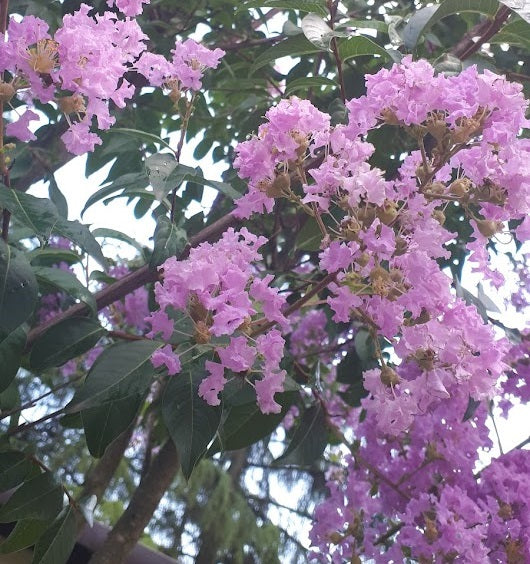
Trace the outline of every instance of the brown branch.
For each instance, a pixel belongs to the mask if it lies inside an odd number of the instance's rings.
[[[473,27],[451,50],[452,54],[462,60],[467,59],[479,50],[481,46],[494,36],[500,29],[511,13],[510,9],[505,6],[501,6],[493,19],[487,19]],[[478,37],[477,41],[473,41],[473,37]]]
[[[90,564],[114,564],[126,561],[127,556],[137,543],[151,518],[165,492],[170,486],[179,467],[179,458],[175,446],[171,440],[167,440],[153,461],[149,470],[135,491],[128,506],[110,533],[101,547],[91,558]]]

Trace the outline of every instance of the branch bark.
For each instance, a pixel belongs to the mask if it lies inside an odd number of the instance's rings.
[[[125,562],[127,556],[137,543],[150,520],[162,497],[171,484],[179,466],[178,454],[172,441],[168,440],[161,448],[158,454],[154,459],[148,472],[135,491],[127,508],[118,521],[99,550],[91,557],[90,564],[114,564]]]
[[[451,53],[462,60],[464,60],[468,58],[479,50],[481,46],[494,36],[501,28],[504,23],[509,17],[511,10],[505,6],[501,6],[492,20],[488,19],[478,24],[471,30],[451,49]],[[473,37],[479,37],[475,42]]]

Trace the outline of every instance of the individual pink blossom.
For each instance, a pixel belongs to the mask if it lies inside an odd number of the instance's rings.
[[[209,405],[215,406],[220,404],[219,394],[223,389],[227,381],[224,377],[224,366],[220,364],[210,361],[205,361],[205,367],[210,375],[203,379],[199,386],[199,396],[203,398]]]
[[[174,375],[181,371],[181,363],[178,355],[174,353],[172,347],[168,344],[156,350],[151,357],[151,361],[154,367],[157,368],[163,365],[166,367],[169,375]]]

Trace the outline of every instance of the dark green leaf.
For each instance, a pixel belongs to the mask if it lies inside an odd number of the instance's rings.
[[[250,69],[250,75],[260,68],[272,62],[281,57],[290,56],[294,57],[306,54],[318,53],[322,50],[312,44],[306,37],[302,35],[290,37],[273,46],[257,57]]]
[[[92,311],[95,315],[97,312],[97,308],[94,296],[91,293],[72,272],[66,271],[59,268],[43,267],[32,267],[36,277],[40,285],[46,290],[53,289],[64,292],[74,298],[84,302]]]
[[[62,321],[52,326],[35,341],[32,347],[29,361],[31,369],[37,372],[49,367],[62,365],[69,360],[81,355],[91,349],[106,332],[97,320],[81,317],[73,317]]]
[[[318,251],[322,240],[322,234],[316,221],[312,218],[308,217],[305,222],[297,237],[297,248],[307,251]]]
[[[6,491],[16,486],[22,482],[31,470],[33,465],[24,453],[16,451],[7,451],[3,452],[0,452],[0,492]]]
[[[20,326],[6,336],[0,343],[0,393],[8,388],[18,371],[23,353],[25,348],[27,332],[25,326]]]
[[[76,541],[76,522],[74,510],[70,505],[63,509],[61,513],[39,539],[35,547],[33,557],[32,564],[65,564],[68,560]]]
[[[113,134],[118,133],[130,136],[139,140],[146,143],[154,143],[159,144],[168,148],[172,151],[171,145],[169,144],[163,139],[158,136],[151,133],[142,131],[137,129],[128,128],[114,127],[111,132]]]
[[[465,422],[472,418],[475,414],[477,410],[481,403],[481,401],[480,400],[476,400],[470,396],[468,400],[468,405],[467,405],[465,413],[464,413],[462,421]]]
[[[70,413],[118,401],[127,397],[141,395],[148,389],[154,370],[150,360],[152,353],[160,347],[163,343],[147,340],[121,342],[111,346],[104,350],[90,370],[84,383],[76,392],[66,411]]]
[[[290,96],[294,92],[300,90],[308,91],[308,89],[315,88],[319,89],[324,86],[329,86],[338,87],[337,83],[333,80],[325,77],[304,77],[292,81],[287,84],[285,91],[285,97]]]
[[[48,194],[50,199],[56,207],[58,212],[64,219],[68,219],[68,206],[67,201],[65,197],[60,190],[55,179],[55,177],[52,173],[48,180],[49,181]]]
[[[199,385],[204,377],[204,373],[187,371],[172,378],[167,386],[163,396],[162,411],[164,421],[179,454],[181,465],[184,475],[188,480],[196,465],[204,455],[218,428],[221,416],[221,407],[208,405],[198,394]]]
[[[135,418],[142,401],[142,396],[138,395],[131,395],[115,401],[110,401],[101,406],[86,409],[81,412],[86,441],[90,454],[99,459],[104,453],[108,445],[124,431],[126,430]]]
[[[126,234],[114,229],[110,228],[97,228],[92,232],[95,238],[110,238],[122,241],[130,245],[139,251],[143,257],[144,253],[144,249],[141,244],[131,237]]]
[[[145,188],[148,184],[148,180],[144,172],[135,172],[124,174],[109,184],[101,188],[89,197],[81,213],[82,216],[90,206],[121,190],[124,190],[130,188]]]
[[[305,410],[297,427],[290,443],[285,452],[275,461],[290,464],[304,466],[312,464],[323,452],[328,442],[328,434],[326,426],[325,415],[319,403]]]
[[[7,538],[0,546],[0,554],[6,554],[15,552],[33,546],[38,539],[49,525],[47,521],[31,519],[22,519],[17,522],[13,530],[12,530]]]
[[[0,509],[0,522],[5,523],[25,519],[49,520],[54,518],[61,510],[63,503],[63,491],[61,486],[57,485],[52,476],[49,472],[44,472],[34,477],[23,483]]]
[[[289,10],[295,10],[305,12],[313,12],[324,16],[328,16],[328,10],[326,6],[325,1],[321,0],[249,0],[238,7],[237,11],[241,11],[259,7],[268,8],[279,8]]]
[[[48,246],[35,249],[27,254],[32,265],[37,266],[51,266],[60,264],[62,262],[67,263],[69,266],[80,262],[82,258],[78,253],[67,249],[63,249]]]
[[[184,229],[179,227],[163,214],[158,219],[154,235],[154,248],[150,263],[150,267],[154,269],[161,264],[168,258],[180,254],[187,244],[187,235]]]
[[[60,215],[56,207],[48,198],[38,198],[22,192],[9,189],[3,185],[0,185],[0,206],[7,208],[22,224],[31,229],[34,235],[46,241],[54,234],[64,237],[78,245],[86,252],[97,260],[102,266],[106,267],[106,261],[97,242],[87,227],[76,221],[69,221]]]
[[[363,36],[353,36],[339,42],[338,48],[339,56],[342,62],[354,57],[365,55],[379,55],[386,59],[392,59],[388,51],[367,37]]]
[[[38,285],[31,267],[22,253],[0,240],[0,334],[7,334],[21,325],[33,312],[37,301]],[[0,194],[5,190],[0,189]]]
[[[229,406],[225,417],[220,427],[214,443],[210,449],[210,453],[235,450],[251,445],[268,436],[276,429],[295,400],[298,395],[289,392],[275,394],[275,399],[282,407],[281,412],[277,414],[263,414],[256,402],[255,394],[250,402]]]
[[[471,12],[485,14],[491,16],[495,14],[498,8],[498,2],[495,0],[445,0],[442,4],[423,8],[415,12],[411,17],[403,30],[402,37],[405,47],[410,50],[414,49],[421,35],[426,33],[434,24],[445,17],[456,13]]]

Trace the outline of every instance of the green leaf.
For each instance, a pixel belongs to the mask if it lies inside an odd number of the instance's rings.
[[[287,84],[285,91],[285,97],[289,96],[294,92],[298,90],[302,90],[306,91],[311,88],[315,88],[319,89],[322,87],[329,86],[336,87],[338,86],[337,82],[331,79],[324,77],[303,77],[292,81]]]
[[[103,255],[100,247],[88,228],[76,221],[69,221],[60,215],[55,205],[48,198],[38,198],[22,192],[9,189],[0,183],[0,206],[7,208],[22,224],[31,229],[33,234],[46,242],[54,234],[64,237],[73,242],[98,261],[102,266],[106,267],[106,260]]]
[[[276,429],[295,400],[298,395],[289,392],[275,394],[275,399],[282,407],[281,412],[277,414],[263,414],[256,402],[255,393],[250,402],[229,406],[225,413],[214,443],[210,449],[210,453],[221,451],[237,450],[253,444],[268,436]]]
[[[286,450],[275,462],[304,466],[312,464],[323,452],[328,442],[328,434],[326,426],[325,415],[320,403],[305,410],[297,427],[290,443]]]
[[[58,212],[63,219],[68,219],[68,206],[67,201],[65,197],[60,190],[53,174],[49,176],[48,181],[49,182],[48,193],[50,199],[56,207]]]
[[[101,457],[110,443],[126,430],[135,418],[143,399],[141,395],[137,394],[114,401],[110,401],[101,406],[94,407],[81,411],[81,413],[87,446],[91,455],[97,458]]]
[[[0,546],[0,554],[6,554],[16,552],[24,549],[33,546],[38,539],[49,525],[47,521],[32,519],[23,519],[18,521],[13,529],[5,540]]]
[[[18,371],[24,351],[26,343],[27,332],[25,326],[20,326],[6,336],[0,343],[0,393],[7,389],[15,377]]]
[[[304,35],[310,42],[321,50],[329,50],[331,40],[336,34],[327,24],[325,20],[320,16],[314,13],[310,13],[302,18],[301,27]]]
[[[69,505],[63,509],[61,513],[39,539],[35,547],[33,557],[32,564],[65,564],[68,560],[76,541],[76,520],[73,507]]]
[[[370,20],[365,20],[349,19],[347,20],[339,22],[341,23],[335,27],[337,28],[352,27],[359,29],[374,29],[379,32],[388,34],[388,24],[383,21],[374,19]]]
[[[72,400],[66,409],[67,414],[93,407],[101,406],[107,403],[112,403],[130,396],[141,395],[148,389],[154,370],[150,360],[152,355],[163,343],[146,339],[137,341],[120,342],[105,349],[95,362],[88,374],[84,383],[76,392]]]
[[[38,282],[45,289],[52,288],[66,293],[75,299],[82,301],[91,309],[94,314],[97,314],[97,308],[94,296],[91,293],[72,272],[66,271],[59,268],[45,267],[33,267],[34,272]]]
[[[365,55],[379,55],[386,59],[392,59],[388,51],[367,37],[363,36],[353,36],[339,42],[338,47],[339,56],[342,62],[354,57]]]
[[[35,341],[32,347],[29,359],[30,368],[38,372],[52,366],[60,366],[71,359],[77,357],[91,349],[107,331],[95,320],[83,317],[73,317],[62,321],[52,326]]]
[[[173,153],[156,153],[146,158],[145,162],[146,172],[155,195],[155,198],[160,201],[173,189],[178,187],[186,174],[182,174],[177,184],[168,181],[171,174],[179,165]]]
[[[193,182],[203,185],[211,187],[220,192],[229,198],[233,200],[239,198],[242,194],[235,189],[229,184],[225,182],[207,179],[202,176],[202,174],[198,174],[193,178]]]
[[[158,219],[154,234],[154,245],[153,252],[150,263],[150,268],[155,269],[169,257],[179,255],[184,249],[187,243],[187,235],[185,230],[181,227],[179,227],[163,214]]]
[[[4,452],[0,452],[0,492],[6,491],[16,486],[25,480],[25,478],[33,468],[33,465],[24,453],[16,451],[6,451]]]
[[[322,50],[314,45],[303,35],[296,36],[290,37],[271,47],[257,57],[250,69],[249,74],[251,75],[257,70],[279,58],[287,56],[296,57],[305,54],[319,53]]]
[[[0,523],[6,523],[22,519],[28,519],[49,520],[54,518],[61,510],[63,503],[63,490],[61,486],[57,485],[52,476],[49,472],[43,472],[23,483],[0,509]]]
[[[414,49],[421,35],[426,33],[436,22],[448,16],[456,13],[471,12],[485,14],[492,17],[496,12],[498,8],[498,2],[495,0],[445,0],[442,4],[426,7],[416,11],[410,18],[403,30],[402,37],[405,47],[410,50]]]
[[[467,407],[462,419],[462,422],[465,422],[472,418],[477,410],[481,403],[481,401],[480,400],[476,400],[470,396],[469,395],[468,403]]]
[[[196,465],[204,455],[218,428],[221,416],[221,407],[208,405],[198,394],[199,385],[204,377],[204,373],[196,372],[192,374],[191,370],[171,378],[163,396],[162,413],[165,424],[180,456],[180,461],[184,475],[188,480]]]
[[[308,217],[305,222],[297,237],[297,249],[308,251],[319,251],[322,239],[322,234],[316,221],[312,218]]]
[[[324,0],[251,0],[244,3],[237,8],[237,12],[254,8],[279,8],[287,10],[296,10],[304,12],[313,12],[321,15],[322,16],[328,16],[328,11]]]
[[[114,229],[110,228],[97,228],[92,232],[95,238],[110,238],[118,240],[127,243],[136,249],[140,252],[142,256],[145,256],[145,251],[141,244],[139,243],[133,238],[126,234]]]
[[[7,334],[21,325],[33,312],[37,301],[38,287],[36,279],[31,267],[22,253],[0,240],[0,334]],[[0,189],[0,194],[5,190]]]
[[[112,182],[104,186],[98,190],[88,198],[82,211],[81,212],[81,216],[85,213],[87,209],[96,203],[121,190],[124,190],[130,188],[145,188],[148,184],[148,180],[144,172],[134,172],[125,174],[116,179]]]
[[[117,133],[124,134],[139,140],[146,143],[154,143],[159,144],[168,148],[173,152],[171,145],[157,135],[139,130],[131,128],[112,127],[111,134]]]
[[[61,262],[65,262],[70,266],[80,262],[82,258],[78,253],[67,249],[63,249],[48,246],[37,248],[27,253],[27,256],[30,262],[34,266],[51,266],[60,264]]]

